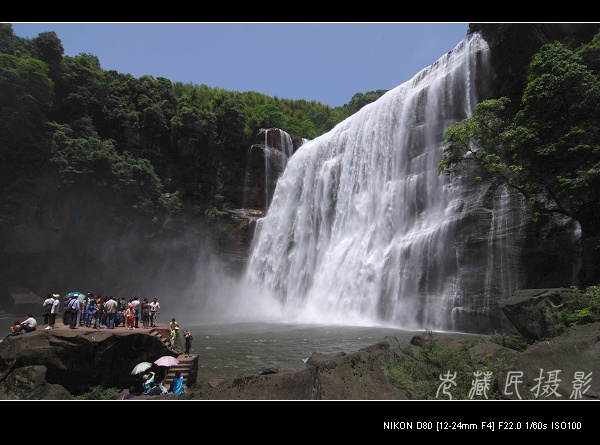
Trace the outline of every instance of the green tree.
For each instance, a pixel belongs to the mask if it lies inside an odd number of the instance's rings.
[[[574,218],[581,226],[581,240],[582,262],[581,284],[585,286],[600,283],[600,125],[597,118],[600,114],[600,81],[583,62],[580,56],[558,42],[543,46],[533,58],[528,68],[527,84],[523,94],[519,110],[513,120],[506,112],[507,98],[483,101],[474,108],[473,116],[450,127],[445,134],[444,158],[438,166],[440,171],[449,174],[457,170],[464,164],[474,164],[477,179],[489,179],[517,190],[530,202],[536,215],[558,213]]]
[[[102,103],[106,96],[104,74],[97,56],[90,54],[81,54],[75,57],[66,56],[54,75],[56,100],[53,115],[56,122],[67,123],[77,120],[84,116],[89,116],[96,120],[102,108]]]
[[[0,54],[0,129],[0,164],[13,169],[19,166],[30,169],[34,164],[47,160],[49,153],[47,141],[49,136],[46,125],[48,120],[47,115],[51,108],[53,97],[52,89],[53,85],[48,76],[48,68],[46,64],[36,59],[30,58],[20,58],[5,54]]]
[[[56,70],[63,60],[64,50],[62,43],[54,31],[41,33],[37,37],[32,40],[35,48],[33,56],[34,57],[43,61],[49,66],[51,72]]]
[[[14,55],[15,49],[15,39],[16,39],[11,23],[0,23],[0,53]]]
[[[364,93],[357,93],[352,97],[351,101],[344,106],[348,109],[348,115],[352,114],[356,112],[366,105],[373,102],[377,100],[384,94],[389,90],[381,90],[371,91]]]
[[[249,133],[251,133],[261,128],[276,128],[285,129],[287,125],[287,120],[285,116],[277,106],[273,104],[267,104],[263,105],[259,105],[250,109],[247,129]]]
[[[86,127],[85,135],[67,125],[51,124],[54,130],[52,144],[52,161],[58,168],[59,173],[67,186],[91,191],[99,195],[108,195],[112,204],[110,211],[116,221],[129,225],[152,221],[159,227],[168,212],[167,206],[176,209],[177,205],[172,200],[164,201],[162,194],[162,184],[149,160],[137,157],[128,152],[120,154],[115,150],[113,141],[103,139],[90,130],[91,126]]]

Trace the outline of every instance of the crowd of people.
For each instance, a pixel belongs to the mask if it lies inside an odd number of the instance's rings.
[[[140,328],[151,329],[156,327],[161,308],[156,296],[150,301],[145,297],[141,302],[137,296],[128,300],[111,296],[100,296],[90,292],[86,295],[78,294],[68,295],[64,300],[62,319],[63,325],[68,325],[70,329],[76,329],[82,327],[97,329],[114,329],[122,325],[128,330],[134,330]],[[43,324],[46,330],[55,329],[60,306],[60,295],[55,293],[47,296],[42,305]],[[4,336],[3,341],[10,336],[33,331],[37,329],[38,324],[33,314],[28,313],[24,321],[15,321],[14,326],[9,333]],[[170,331],[169,343],[174,351],[179,339],[179,325],[173,317],[169,325]],[[184,331],[186,340],[186,355],[189,355],[189,349],[191,340],[189,331]]]
[[[117,298],[110,296],[100,296],[90,292],[82,298],[76,294],[65,301],[63,316],[63,324],[68,325],[72,329],[82,326],[89,328],[100,329],[104,327],[108,329],[113,329],[122,325],[129,330],[134,330],[139,328],[148,329],[155,328],[160,310],[160,304],[155,296],[151,301],[145,297],[141,302],[137,296],[128,300],[123,297]],[[52,329],[55,324],[49,323],[48,329]]]
[[[136,296],[128,300],[123,297],[101,296],[89,292],[85,295],[75,293],[64,298],[62,321],[64,325],[68,325],[71,330],[80,327],[96,329],[114,329],[122,325],[128,330],[143,329],[151,329],[156,327],[161,308],[157,298],[141,300]],[[154,372],[143,375],[141,387],[139,391],[133,386],[122,398],[125,399],[133,397],[137,394],[157,395],[170,392],[174,394],[182,394],[184,377],[177,371],[169,389],[163,386],[162,382],[154,382]],[[55,329],[57,316],[59,313],[61,300],[59,293],[48,294],[42,305],[43,324],[46,330]],[[34,331],[38,328],[38,323],[33,314],[28,312],[24,321],[15,320],[10,330],[0,341],[1,342],[12,336]],[[169,337],[166,343],[171,350],[175,352],[179,341],[179,325],[174,317],[169,324]],[[193,337],[188,330],[184,330],[185,348],[185,357],[189,356]]]

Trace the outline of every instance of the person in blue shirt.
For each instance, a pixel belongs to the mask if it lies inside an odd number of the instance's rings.
[[[151,371],[149,372],[151,373],[143,375],[143,382],[144,394],[148,394],[153,387],[155,386],[154,383],[155,372]]]
[[[180,371],[176,371],[175,377],[174,378],[171,384],[171,392],[174,394],[182,394],[183,392],[183,381],[184,379]]]

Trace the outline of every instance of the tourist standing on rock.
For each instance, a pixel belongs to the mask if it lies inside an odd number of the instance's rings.
[[[52,296],[53,302],[49,316],[49,325],[44,329],[54,329],[55,327],[56,317],[59,311],[60,303],[60,295],[55,293]]]
[[[179,331],[179,327],[180,326],[176,325],[175,326],[170,332],[171,349],[172,351],[176,351],[177,343],[178,343]]]
[[[133,304],[129,303],[127,308],[125,311],[125,319],[127,330],[135,330],[134,321],[134,311]]]
[[[72,297],[67,299],[66,299],[63,310],[63,317],[62,317],[64,326],[65,325],[69,325],[70,324],[71,316],[71,311],[69,305],[72,299]]]
[[[155,296],[150,304],[150,323],[151,327],[156,327],[156,319],[158,314],[160,314],[160,305]]]
[[[98,296],[95,300],[95,308],[96,310],[93,316],[93,325],[94,329],[100,329],[100,325],[102,313],[102,299]]]
[[[149,303],[147,298],[144,298],[142,304],[142,320],[143,328],[149,328],[150,326],[150,303]]]
[[[193,338],[192,334],[187,330],[184,330],[185,348],[185,356],[187,357],[189,356]]]
[[[84,297],[84,298],[85,299],[81,300],[78,299],[79,303],[79,309],[77,315],[77,326],[84,326],[85,322],[85,312],[87,304],[87,301],[88,297]]]
[[[90,297],[89,297],[86,305],[85,316],[85,326],[89,328],[91,328],[94,321],[94,318],[97,311],[97,306],[96,299],[92,296]]]
[[[137,296],[136,296],[132,299],[131,304],[133,305],[134,311],[134,328],[138,328],[139,326],[140,312],[140,302]]]
[[[48,293],[46,298],[43,303],[43,316],[44,322],[43,324],[45,325],[49,323],[49,316],[53,302],[54,301],[51,294],[49,293]]]
[[[118,302],[111,295],[104,306],[106,313],[106,324],[108,329],[115,329],[115,321],[118,308]]]
[[[69,301],[67,305],[66,312],[69,317],[69,325],[70,329],[76,329],[77,327],[78,312],[80,311],[80,303],[77,297],[72,297]]]

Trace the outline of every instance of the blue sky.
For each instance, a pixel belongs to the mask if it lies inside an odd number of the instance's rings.
[[[334,108],[348,103],[354,94],[383,89],[393,89],[436,61],[466,37],[468,23],[274,23],[135,23],[35,23],[11,22],[15,36],[33,38],[42,32],[55,31],[62,43],[67,56],[89,53],[98,56],[102,69],[128,73],[136,77],[146,75],[240,92],[253,91],[284,99],[316,101]]]

